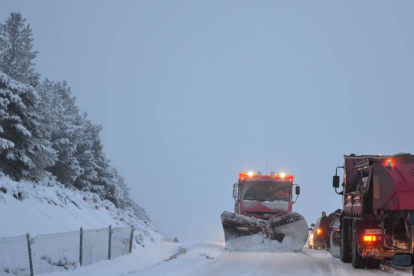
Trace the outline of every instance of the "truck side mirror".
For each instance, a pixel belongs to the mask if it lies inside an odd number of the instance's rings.
[[[237,188],[233,188],[233,197],[236,201],[237,200],[238,194],[238,189]]]
[[[300,186],[297,185],[295,189],[295,191],[296,195],[300,195]]]
[[[413,265],[413,255],[410,253],[398,253],[394,255],[392,259],[392,264],[396,266],[409,267]]]
[[[333,177],[333,188],[339,188],[340,177],[336,175],[334,176]]]
[[[414,225],[414,212],[413,214],[412,212],[408,214],[407,219],[407,223],[410,225]]]

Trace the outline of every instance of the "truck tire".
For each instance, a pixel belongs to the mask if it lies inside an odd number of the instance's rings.
[[[340,258],[343,263],[350,263],[352,260],[351,256],[351,252],[349,244],[350,244],[349,237],[349,220],[344,219],[343,218],[341,222],[342,228],[340,234]]]
[[[380,260],[374,259],[367,259],[366,262],[367,268],[372,269],[379,269],[380,267]]]
[[[352,233],[353,231],[352,240],[352,263],[353,267],[357,269],[361,268],[365,268],[366,262],[366,261],[363,257],[359,255],[358,250],[358,232],[356,223],[354,223],[353,226]]]

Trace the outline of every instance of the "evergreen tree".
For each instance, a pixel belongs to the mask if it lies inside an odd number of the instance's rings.
[[[52,175],[60,182],[68,186],[73,186],[79,189],[96,193],[103,199],[107,199],[120,208],[125,209],[130,208],[142,220],[149,220],[144,210],[131,199],[128,187],[116,169],[112,167],[104,152],[100,134],[102,127],[94,124],[88,119],[86,113],[81,114],[69,87],[66,83],[54,82],[47,79],[39,84],[39,74],[35,73],[33,61],[38,52],[32,50],[33,46],[32,31],[29,25],[25,25],[26,20],[18,13],[12,13],[5,23],[0,25],[0,174],[4,173],[17,180],[25,178],[37,181]]]
[[[37,86],[39,78],[39,74],[35,72],[33,59],[34,60],[38,52],[33,50],[33,44],[32,31],[29,25],[25,25],[26,19],[23,18],[20,13],[12,13],[5,23],[0,25],[0,70],[12,78],[22,83]]]
[[[54,150],[58,151],[58,156],[55,165],[46,169],[55,176],[60,183],[71,186],[82,173],[82,169],[79,162],[75,156],[76,152],[76,148],[81,136],[77,123],[80,119],[79,110],[75,103],[75,98],[71,95],[71,91],[66,82],[60,83],[55,83],[47,79],[39,85],[39,92],[42,98],[41,110],[45,119],[45,123],[50,127],[51,133],[51,142]]]
[[[92,191],[100,194],[102,189],[98,187],[94,187],[94,183],[98,181],[97,165],[95,157],[96,156],[95,152],[94,137],[95,133],[100,131],[101,127],[93,125],[87,118],[87,114],[85,113],[80,117],[78,118],[79,132],[79,141],[77,145],[77,149],[75,155],[82,169],[82,173],[77,179],[75,183],[75,187],[87,191]]]
[[[0,169],[5,173],[16,179],[20,179],[26,177],[34,180],[38,180],[46,175],[45,168],[53,165],[56,157],[56,153],[51,146],[50,141],[50,134],[46,125],[42,123],[42,116],[37,112],[37,108],[40,101],[40,97],[35,89],[29,85],[22,84],[12,79],[4,73],[0,72],[0,101],[1,105],[0,116],[0,138],[1,142],[0,155]]]

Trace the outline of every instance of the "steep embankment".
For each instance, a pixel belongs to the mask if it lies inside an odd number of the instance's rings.
[[[106,200],[102,200],[95,194],[66,188],[59,184],[55,183],[42,185],[38,183],[24,182],[15,182],[4,176],[0,178],[0,219],[1,217],[0,237],[7,237],[21,235],[28,233],[33,235],[50,233],[54,233],[78,230],[81,226],[85,229],[95,229],[111,226],[120,226],[135,225],[137,230],[135,236],[136,241],[142,245],[149,241],[162,239],[163,237],[155,231],[154,227],[150,222],[146,220],[144,215],[140,218],[134,214],[132,209],[121,210],[116,208],[112,203]]]

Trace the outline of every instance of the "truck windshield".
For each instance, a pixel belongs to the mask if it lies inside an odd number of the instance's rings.
[[[242,198],[245,200],[268,201],[289,201],[291,193],[291,184],[284,182],[260,181],[245,181],[242,186]]]

